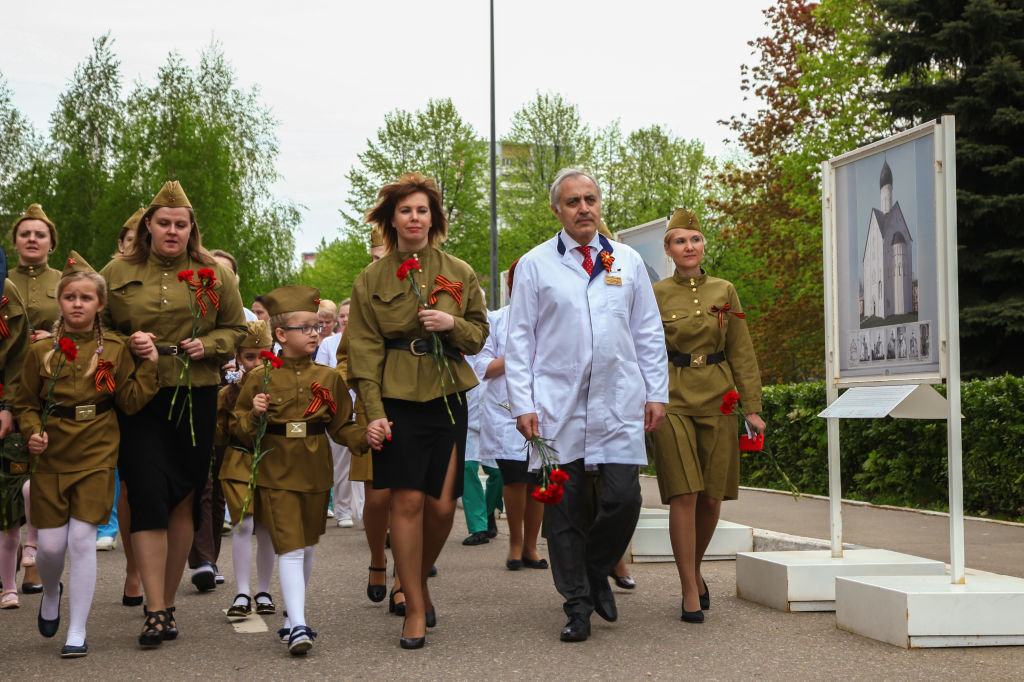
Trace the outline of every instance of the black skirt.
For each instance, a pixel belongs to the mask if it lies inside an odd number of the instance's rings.
[[[167,528],[170,512],[191,493],[198,493],[207,481],[216,425],[217,396],[218,386],[192,387],[192,417],[196,444],[192,444],[189,415],[186,409],[186,390],[180,389],[170,419],[171,401],[175,389],[171,387],[161,388],[152,400],[138,413],[130,416],[119,413],[121,440],[118,465],[122,479],[126,482],[131,513],[131,532]],[[193,504],[198,503],[198,494]]]
[[[421,402],[384,398],[382,402],[389,421],[393,422],[391,428],[392,440],[385,441],[380,451],[373,451],[373,485],[375,489],[392,488],[420,490],[435,498],[440,498],[448,468],[453,446],[457,448],[454,499],[462,495],[468,417],[465,392],[450,394],[447,398],[454,425],[442,398]]]
[[[506,484],[524,483],[534,487],[540,485],[540,475],[536,472],[531,473],[528,469],[528,461],[525,460],[521,461],[501,459],[496,459],[498,467],[501,473],[502,481]]]

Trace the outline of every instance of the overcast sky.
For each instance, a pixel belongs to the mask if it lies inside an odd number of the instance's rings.
[[[348,187],[344,176],[390,110],[423,108],[428,98],[451,97],[460,113],[485,137],[489,134],[489,4],[484,0],[349,2],[180,1],[168,4],[118,0],[91,2],[51,0],[44,3],[5,3],[0,31],[0,69],[14,93],[16,104],[42,131],[76,65],[91,53],[91,39],[110,31],[121,65],[126,94],[137,79],[150,82],[173,49],[195,66],[200,52],[213,38],[221,43],[243,87],[260,86],[263,100],[280,120],[277,195],[306,206],[297,236],[298,251],[314,250],[320,239],[336,236]],[[499,138],[507,129],[511,115],[538,92],[558,92],[580,107],[584,121],[597,128],[620,118],[624,132],[658,123],[687,138],[701,139],[712,154],[726,153],[729,131],[716,121],[755,108],[740,93],[739,65],[756,61],[747,42],[767,33],[762,12],[771,0],[727,0],[711,3],[648,0],[572,2],[525,0],[496,0],[496,113]]]

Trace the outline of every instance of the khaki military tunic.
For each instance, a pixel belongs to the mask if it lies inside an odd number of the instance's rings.
[[[105,333],[99,359],[113,364],[110,369],[114,390],[101,383],[97,389],[93,362],[98,346],[94,332],[69,332],[64,335],[78,346],[77,359],[64,362],[54,388],[53,398],[64,409],[93,406],[94,416],[84,420],[52,413],[47,421],[48,448],[40,455],[32,481],[32,515],[34,525],[43,529],[62,526],[72,517],[98,525],[108,521],[112,508],[119,443],[118,421],[112,403],[126,414],[134,414],[151,400],[157,389],[157,363],[136,360],[124,342],[113,333]],[[60,351],[54,351],[54,338],[44,338],[33,343],[25,357],[22,376],[14,404],[17,420],[25,438],[40,431],[42,410],[48,395],[50,380],[59,363]]]
[[[761,412],[761,384],[755,353],[745,319],[735,314],[744,312],[731,282],[703,274],[695,278],[682,277],[677,271],[672,277],[661,280],[653,285],[661,315],[668,353],[707,354],[725,350],[725,362],[699,367],[669,365],[669,401],[666,420],[654,434],[655,460],[663,503],[678,494],[700,492],[717,499],[734,499],[738,493],[739,461],[737,416],[725,416],[720,411],[723,395],[736,388],[742,404],[735,409],[746,414]],[[721,311],[728,304],[728,312]]]
[[[178,273],[184,270],[214,269],[216,277],[214,290],[219,298],[219,307],[208,304],[207,311],[200,319],[196,338],[202,340],[205,351],[204,358],[190,361],[191,386],[215,386],[220,384],[220,366],[234,357],[237,344],[247,335],[241,298],[234,275],[219,264],[207,265],[193,261],[187,252],[174,259],[166,259],[151,251],[145,264],[134,264],[122,259],[114,259],[100,271],[108,285],[108,303],[103,313],[104,326],[126,337],[139,330],[157,335],[153,342],[159,346],[173,346],[193,337],[193,320],[189,304],[195,302],[195,293],[187,283],[178,281]],[[173,387],[178,384],[181,367],[181,360],[171,355],[160,355],[158,365],[160,387]]]
[[[441,377],[432,354],[417,356],[407,350],[386,348],[385,341],[389,339],[430,337],[418,320],[417,313],[421,304],[411,288],[412,279],[398,280],[397,273],[399,266],[414,253],[393,251],[362,271],[353,285],[349,320],[345,333],[348,343],[348,374],[352,385],[365,406],[367,421],[386,418],[382,398],[425,402],[441,397]],[[468,355],[474,355],[482,349],[489,330],[483,296],[475,273],[468,264],[433,247],[428,247],[417,253],[422,270],[411,274],[426,301],[435,287],[435,280],[439,275],[462,285],[461,306],[448,292],[439,293],[437,301],[431,308],[450,313],[455,319],[454,329],[440,334],[445,343]],[[477,385],[478,381],[468,361],[457,362],[449,358],[447,363],[456,382],[453,387],[445,370],[445,393],[464,391]]]
[[[351,460],[349,472],[349,480],[355,482],[372,482],[373,478],[372,458],[369,448],[363,451],[350,451],[354,456]],[[336,355],[337,362],[336,370],[348,383],[348,343],[347,336],[343,333]],[[353,407],[356,423],[359,428],[365,431],[367,424],[365,409],[362,402],[357,393]]]
[[[11,408],[18,388],[24,356],[28,346],[28,320],[19,290],[9,278],[5,282],[2,303],[0,307],[0,376],[1,393],[0,407]],[[16,523],[20,523],[24,517],[24,507],[22,495],[17,493],[28,476],[28,456],[23,450],[21,437],[15,433],[3,440],[0,452],[0,465],[5,473],[0,479],[3,488],[0,492],[0,504],[4,505],[0,512],[0,531],[5,531]]]
[[[326,434],[292,438],[267,432],[259,447],[266,453],[258,464],[255,493],[249,507],[256,521],[268,528],[276,553],[280,554],[314,544],[326,529],[326,512],[333,481],[333,463],[327,436],[357,452],[366,450],[365,429],[360,430],[352,419],[352,403],[346,383],[334,369],[305,358],[282,358],[283,367],[270,370],[267,392],[271,397],[267,416],[269,425],[284,425],[286,432],[295,424],[326,426]],[[252,413],[253,398],[263,391],[265,370],[261,366],[244,376],[234,411],[230,414],[229,429],[232,442],[226,451],[220,474],[233,523],[238,523],[249,477],[252,456],[235,445],[251,450],[258,420]],[[327,390],[337,406],[332,413],[325,401],[310,416],[303,416],[315,398],[312,387],[315,382]]]
[[[35,331],[51,331],[61,315],[56,290],[62,275],[61,271],[55,270],[44,263],[40,265],[20,265],[9,273],[9,278],[15,283],[23,297],[29,321],[29,336]]]

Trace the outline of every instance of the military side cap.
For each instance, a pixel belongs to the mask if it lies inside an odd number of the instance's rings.
[[[150,204],[149,208],[160,207],[178,208],[183,207],[192,209],[192,207],[179,182],[177,181],[167,181]]]
[[[71,250],[67,258],[62,272],[62,276],[67,276],[76,272],[95,272],[88,262],[75,250]]]
[[[371,229],[370,242],[370,248],[380,247],[384,246],[384,241],[382,236],[380,232],[377,228]]]
[[[610,239],[614,239],[613,235],[603,219],[600,219],[598,225],[598,232],[606,237]]]
[[[272,346],[273,342],[271,338],[268,324],[263,320],[256,320],[254,321],[247,321],[247,335],[238,345],[239,348],[267,348]]]
[[[55,225],[45,214],[40,204],[34,202],[26,210],[24,214],[17,219],[12,226],[12,240],[18,226],[23,221],[32,219],[42,221],[48,226],[51,238],[51,248],[55,248],[57,243],[57,238]]]
[[[124,224],[122,228],[136,229],[146,211],[146,208],[138,208]]]
[[[700,223],[696,212],[692,210],[678,207],[672,215],[667,226],[666,231],[677,229],[688,229],[701,231]]]
[[[320,301],[319,289],[313,287],[301,286],[287,286],[277,288],[262,296],[262,302],[271,316],[295,312],[318,312]]]

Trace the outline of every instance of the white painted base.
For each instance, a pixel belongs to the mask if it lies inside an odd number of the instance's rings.
[[[832,558],[830,550],[758,552],[737,554],[736,574],[737,596],[784,611],[831,611],[835,609],[835,585],[837,576],[888,575],[945,575],[945,566],[942,562],[880,549],[845,550],[842,558]]]
[[[643,509],[632,539],[631,550],[632,563],[654,562],[673,562],[674,558],[668,530],[668,511],[659,509]],[[705,554],[704,560],[733,560],[738,552],[748,552],[753,550],[753,531],[751,527],[720,520]]]
[[[1000,575],[967,575],[965,584],[953,585],[948,576],[862,576],[837,578],[835,590],[837,627],[903,648],[1024,645],[1024,580]]]

